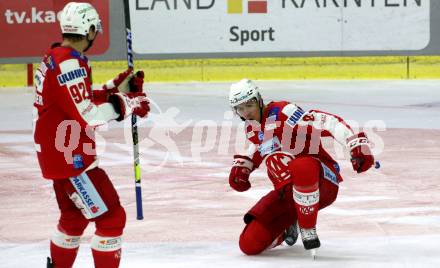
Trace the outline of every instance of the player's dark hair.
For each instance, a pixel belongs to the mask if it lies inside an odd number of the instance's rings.
[[[81,41],[85,39],[86,37],[86,36],[78,34],[64,33],[63,32],[62,37],[63,39],[67,39],[72,41],[75,42]],[[95,31],[95,26],[92,25],[89,32]]]
[[[87,37],[82,35],[77,34],[63,33],[62,36],[63,39],[66,39],[76,42],[84,40]]]

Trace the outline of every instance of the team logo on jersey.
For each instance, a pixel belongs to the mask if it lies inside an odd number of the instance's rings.
[[[65,85],[66,83],[76,79],[88,77],[87,76],[86,68],[82,67],[81,68],[67,72],[68,73],[63,73],[57,76],[58,81],[60,85]]]
[[[287,123],[289,125],[292,127],[295,126],[304,114],[305,113],[302,109],[298,107],[292,115],[288,118]]]
[[[274,137],[274,138],[267,141],[263,143],[259,146],[258,150],[262,156],[272,153],[280,149],[281,148],[281,144],[278,138],[279,137]]]

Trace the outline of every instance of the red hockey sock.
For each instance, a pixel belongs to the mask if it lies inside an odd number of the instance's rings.
[[[118,268],[119,266],[121,255],[121,237],[105,237],[94,235],[91,246],[92,248],[92,252],[94,260],[95,268]]]
[[[78,252],[80,241],[80,235],[69,235],[57,229],[53,235],[50,242],[50,249],[52,261],[56,268],[70,268],[72,267]]]
[[[317,222],[317,215],[319,208],[319,179],[321,170],[321,166],[319,161],[311,157],[302,157],[294,160],[288,165],[293,175],[293,182],[295,206],[298,217],[298,223],[301,228],[306,228],[306,229],[315,227]]]
[[[50,249],[52,261],[54,264],[56,268],[70,268],[72,267],[78,252],[78,247],[76,248],[63,248],[59,246],[58,246],[51,241],[50,244]]]
[[[100,251],[93,249],[92,248],[92,252],[94,260],[95,268],[115,268],[119,267],[121,253],[121,249],[120,249],[113,251]]]
[[[317,216],[319,208],[319,188],[315,191],[311,192],[300,192],[295,189],[294,190],[295,206],[298,217],[298,223],[301,228],[309,229],[315,227],[317,222]]]

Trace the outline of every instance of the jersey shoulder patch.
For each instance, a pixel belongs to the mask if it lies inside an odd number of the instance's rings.
[[[298,106],[294,104],[288,104],[283,108],[282,112],[287,118],[286,123],[290,126],[292,127],[296,125],[300,119],[304,116],[305,113],[303,109]]]
[[[74,84],[81,82],[85,78],[88,76],[87,71],[85,67],[80,65],[80,62],[76,59],[72,59],[72,58],[64,61],[59,64],[60,69],[60,73],[57,77],[57,82],[58,80],[59,85]]]

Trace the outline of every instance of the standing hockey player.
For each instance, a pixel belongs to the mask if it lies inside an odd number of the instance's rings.
[[[298,236],[297,225],[301,234],[303,244],[306,250],[312,250],[312,256],[316,248],[320,247],[320,243],[316,229],[318,211],[333,203],[337,196],[339,184],[342,180],[337,162],[325,151],[321,143],[321,137],[332,137],[338,142],[346,146],[350,151],[353,168],[359,173],[367,170],[373,165],[374,161],[367,136],[363,132],[356,134],[339,116],[316,110],[305,111],[294,104],[284,101],[264,103],[256,85],[247,78],[231,86],[229,98],[230,105],[237,115],[244,121],[247,138],[255,148],[250,155],[235,155],[229,179],[230,186],[235,190],[240,192],[248,190],[251,186],[249,179],[251,172],[260,166],[264,159],[268,172],[268,176],[275,188],[260,200],[244,217],[246,225],[240,237],[239,244],[241,250],[248,255],[258,254],[267,249],[275,247],[285,241],[289,245],[294,245]]]
[[[57,229],[50,242],[50,253],[52,259],[48,258],[47,267],[65,268],[72,267],[78,251],[81,235],[90,222],[94,222],[96,230],[91,242],[91,246],[95,267],[102,268],[114,268],[119,267],[121,252],[121,238],[126,220],[126,215],[114,186],[105,172],[99,167],[95,149],[94,131],[96,127],[112,120],[120,121],[132,114],[145,118],[150,109],[146,95],[142,93],[143,73],[139,72],[133,76],[131,68],[110,81],[100,90],[92,90],[91,67],[83,53],[91,47],[98,33],[102,32],[99,16],[94,7],[87,3],[79,3],[71,2],[66,5],[61,13],[60,21],[63,40],[61,44],[54,44],[47,52],[40,67],[36,72],[35,81],[36,87],[34,109],[34,138],[38,159],[44,178],[53,180],[53,186],[60,212]]]

